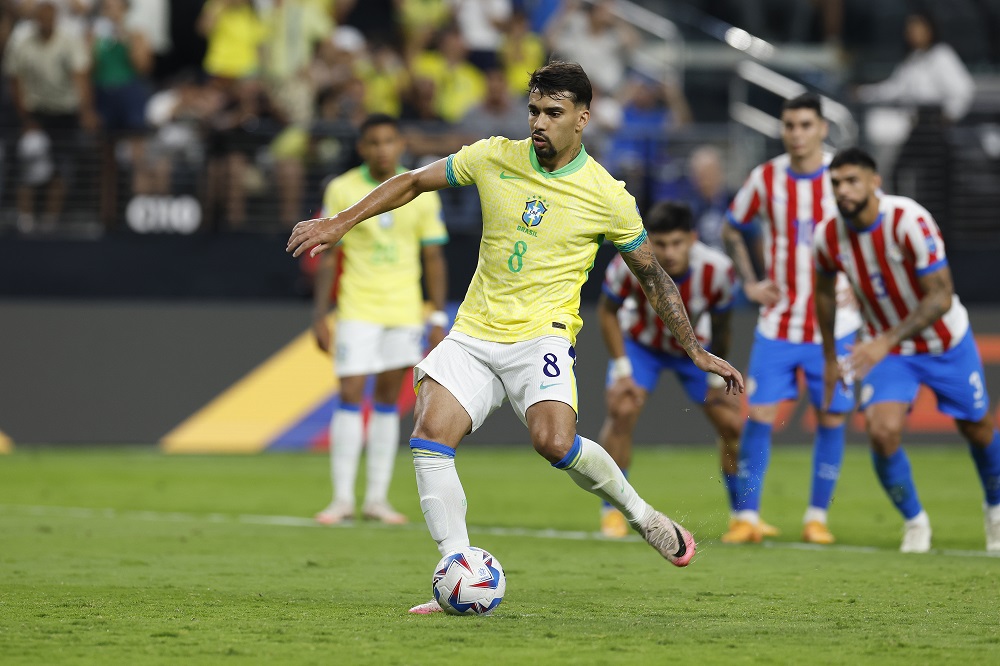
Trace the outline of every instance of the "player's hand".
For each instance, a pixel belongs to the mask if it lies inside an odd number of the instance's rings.
[[[444,327],[438,326],[432,326],[429,331],[428,336],[428,352],[434,349],[446,336],[446,331]]]
[[[302,221],[296,224],[292,231],[285,252],[291,252],[295,258],[311,247],[310,255],[314,256],[335,246],[351,227],[337,215],[329,218],[318,218]]]
[[[321,351],[328,353],[331,351],[333,344],[333,335],[327,320],[325,316],[315,316],[313,323],[313,333],[318,346]]]
[[[824,364],[823,383],[823,391],[822,410],[825,412],[829,411],[838,383],[844,380],[844,374],[840,359],[826,359]]]
[[[884,336],[878,336],[873,339],[860,343],[848,348],[849,354],[845,362],[845,372],[858,379],[865,377],[871,369],[887,356],[891,348],[890,343]]]
[[[632,376],[625,376],[617,379],[609,386],[606,395],[606,399],[609,409],[614,410],[624,402],[632,402],[634,408],[641,408],[643,403],[643,392],[635,381]]]
[[[774,305],[782,299],[782,292],[779,286],[771,280],[766,279],[745,286],[744,290],[748,299],[761,305],[768,306]]]
[[[745,388],[743,376],[732,366],[726,361],[703,349],[691,359],[700,370],[715,374],[726,380],[726,394],[744,393]]]

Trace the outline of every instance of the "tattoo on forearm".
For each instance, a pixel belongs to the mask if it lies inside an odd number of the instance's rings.
[[[943,269],[927,275],[922,281],[922,285],[925,289],[925,294],[914,311],[901,322],[897,326],[893,332],[896,344],[911,338],[935,322],[945,314],[950,307],[952,290],[952,283],[949,275]]]
[[[638,279],[647,298],[662,321],[666,324],[676,340],[688,353],[701,348],[687,315],[685,307],[675,284],[656,259],[648,241],[633,251],[622,255],[630,269]]]

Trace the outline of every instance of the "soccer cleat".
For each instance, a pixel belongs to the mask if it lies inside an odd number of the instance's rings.
[[[601,527],[601,533],[608,538],[618,539],[623,538],[629,534],[629,526],[624,516],[618,509],[612,508],[605,508],[602,510]]]
[[[428,602],[410,608],[408,612],[412,614],[429,614],[441,612],[444,612],[442,608],[435,599],[433,599]]]
[[[781,534],[781,530],[775,526],[760,520],[759,525],[762,536],[770,538],[780,536]],[[731,530],[737,521],[737,518],[731,518],[728,525],[727,529]]]
[[[826,524],[817,520],[807,522],[804,526],[802,536],[802,540],[807,543],[829,545],[834,543],[835,539]]]
[[[984,519],[986,538],[986,550],[990,552],[1000,552],[1000,505],[992,506],[984,505]]]
[[[402,514],[398,512],[387,502],[367,503],[362,510],[362,516],[365,520],[378,521],[384,524],[391,525],[400,525],[408,523],[408,519]]]
[[[722,543],[734,544],[761,543],[763,536],[762,528],[760,524],[756,524],[748,521],[735,519],[731,521],[729,529],[721,538]]]
[[[901,553],[928,553],[931,547],[931,538],[932,532],[929,524],[926,523],[920,524],[909,523],[904,526],[904,534],[900,549]]]
[[[666,559],[676,566],[683,567],[689,564],[695,553],[696,545],[691,533],[678,524],[659,512],[654,512],[652,518],[647,521],[646,525],[637,527],[640,534],[646,541]]]
[[[317,514],[314,518],[316,522],[322,525],[333,525],[351,521],[354,519],[354,506],[348,503],[335,500],[323,510]]]

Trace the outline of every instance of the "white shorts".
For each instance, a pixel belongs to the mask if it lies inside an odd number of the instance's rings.
[[[576,357],[575,350],[567,339],[557,336],[545,336],[517,343],[501,343],[484,341],[453,331],[424,359],[414,369],[414,385],[418,386],[423,377],[429,376],[452,393],[472,418],[472,431],[478,429],[489,415],[507,398],[521,421],[526,424],[525,413],[535,403],[552,400],[567,404],[577,411],[577,390],[574,366]]]
[[[374,323],[359,321],[338,321],[336,327],[334,365],[335,374],[339,377],[347,377],[376,374],[389,370],[412,367],[421,360],[423,353],[423,335],[424,331],[422,326],[409,326],[389,327]]]

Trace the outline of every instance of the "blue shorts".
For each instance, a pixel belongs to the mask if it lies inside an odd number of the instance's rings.
[[[749,405],[768,405],[787,400],[793,400],[799,398],[799,390],[797,370],[801,368],[805,376],[811,404],[818,409],[822,406],[823,396],[824,358],[821,343],[794,343],[783,340],[771,340],[756,332],[748,369]],[[829,412],[846,413],[854,408],[854,385],[838,384]],[[847,354],[846,347],[854,342],[856,334],[852,333],[836,341],[836,349],[838,358]]]
[[[889,355],[874,367],[864,379],[861,391],[861,409],[878,402],[899,402],[912,404],[916,397],[919,385],[924,384],[934,392],[941,412],[954,418],[976,422],[982,419],[987,412],[989,400],[985,385],[983,367],[971,329],[957,346],[940,355],[920,354],[907,356]]]
[[[707,373],[699,369],[688,356],[679,357],[653,349],[627,338],[624,340],[626,353],[633,367],[633,378],[637,385],[649,393],[653,392],[657,384],[661,372],[665,370],[673,370],[689,398],[699,404],[704,404],[707,392]],[[612,385],[611,372],[613,362],[608,363],[607,386]]]

